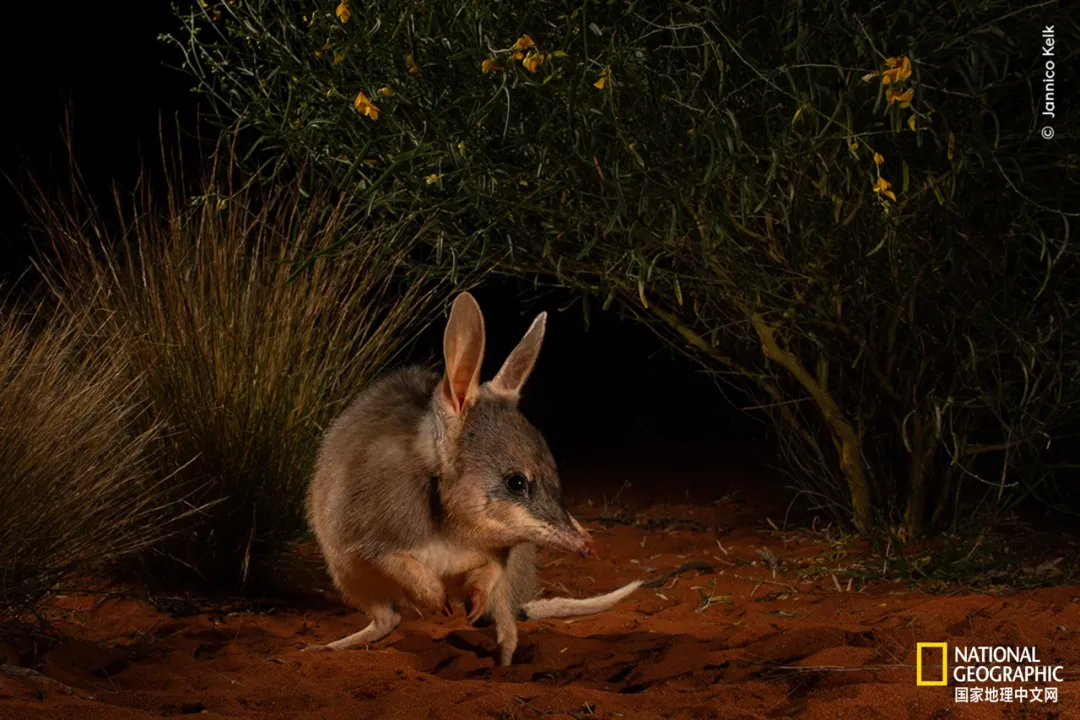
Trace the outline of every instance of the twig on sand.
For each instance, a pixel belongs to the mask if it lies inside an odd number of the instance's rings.
[[[833,666],[819,665],[821,666],[808,666],[788,665],[774,666],[766,669],[770,671],[786,671],[794,674],[821,673],[870,672],[885,670],[912,669],[915,666],[908,664],[882,664],[880,665],[868,665],[855,667]]]
[[[531,700],[535,698],[531,698],[520,696],[515,696],[515,699],[522,705],[541,715],[549,715],[553,714],[552,712],[543,710],[531,704]]]
[[[755,592],[759,588],[761,584],[770,584],[782,587],[794,593],[800,593],[799,589],[793,585],[786,583],[771,580],[764,578],[747,577],[735,574],[734,577],[744,581],[758,583]],[[752,596],[755,593],[751,593]]]

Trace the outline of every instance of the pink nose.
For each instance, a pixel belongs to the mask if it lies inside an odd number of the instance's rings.
[[[587,558],[593,557],[595,554],[595,548],[591,539],[591,537],[587,542],[584,548],[581,552],[582,557]]]
[[[595,555],[595,550],[592,537],[580,524],[573,516],[570,516],[570,520],[573,527],[579,535],[582,546],[579,552],[583,557],[588,558]]]

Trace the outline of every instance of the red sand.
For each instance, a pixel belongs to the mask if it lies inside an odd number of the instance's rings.
[[[892,582],[835,586],[831,571],[809,580],[799,570],[849,567],[855,556],[806,533],[781,533],[771,529],[760,509],[727,498],[714,504],[657,504],[659,497],[637,495],[636,525],[600,522],[600,491],[592,502],[571,505],[578,518],[596,534],[599,557],[589,560],[543,552],[539,583],[546,594],[592,594],[693,561],[711,562],[715,574],[692,571],[660,590],[642,589],[610,613],[578,619],[525,623],[513,667],[494,667],[494,631],[467,628],[462,608],[452,617],[421,618],[410,612],[395,633],[371,649],[336,653],[300,653],[304,644],[333,640],[363,626],[365,618],[331,601],[312,601],[298,608],[229,612],[220,609],[186,617],[169,616],[127,588],[127,597],[99,594],[56,598],[49,617],[73,638],[29,663],[40,675],[18,670],[16,653],[0,644],[0,660],[9,663],[0,674],[0,719],[139,718],[194,714],[223,718],[530,718],[534,717],[673,718],[1080,718],[1080,586],[996,595],[981,594],[930,595]],[[953,688],[915,686],[915,643],[921,641],[1037,647],[1041,662],[1066,665],[1057,703],[955,703]],[[775,577],[757,553],[767,547],[781,562]],[[699,492],[668,485],[668,495],[683,499]],[[311,575],[311,590],[326,580]]]

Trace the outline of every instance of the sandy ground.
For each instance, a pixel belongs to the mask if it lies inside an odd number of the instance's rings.
[[[0,719],[139,718],[194,714],[222,718],[531,718],[535,717],[668,718],[1080,718],[1080,587],[1070,586],[1001,595],[961,593],[931,595],[893,582],[864,582],[842,572],[859,558],[859,550],[828,542],[819,534],[776,531],[751,490],[708,500],[698,488],[667,482],[663,488],[605,505],[612,488],[571,496],[574,514],[596,534],[599,556],[589,560],[543,552],[540,573],[542,594],[590,595],[694,561],[708,562],[714,572],[691,571],[660,589],[643,589],[606,614],[577,619],[525,623],[513,667],[494,667],[494,631],[468,628],[461,608],[452,618],[407,615],[398,631],[369,649],[337,653],[300,653],[304,644],[330,641],[362,627],[366,618],[339,605],[317,572],[297,573],[308,600],[285,605],[211,608],[149,595],[138,587],[55,598],[48,615],[71,639],[32,658],[0,644]],[[970,645],[1035,646],[1041,663],[1066,666],[1057,702],[956,703],[953,687],[917,687],[915,643],[936,641]]]

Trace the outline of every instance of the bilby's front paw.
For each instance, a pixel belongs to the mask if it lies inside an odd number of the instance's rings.
[[[453,614],[453,607],[444,586],[440,583],[439,585],[429,588],[422,599],[422,604],[425,609],[433,613],[439,613],[448,616]]]
[[[466,605],[468,609],[467,621],[471,624],[475,623],[487,613],[488,597],[488,592],[484,589],[480,587],[472,587],[467,590],[467,601]]]
[[[475,619],[469,620],[470,625],[475,628],[482,629],[490,627],[495,623],[490,610],[481,614]],[[473,618],[478,614],[473,611],[470,599],[466,596],[465,603],[465,610],[468,617]]]

